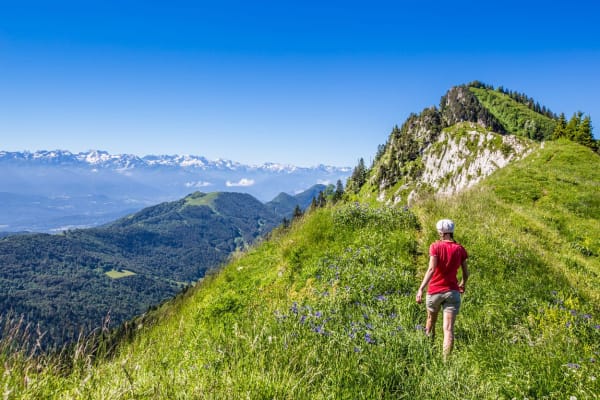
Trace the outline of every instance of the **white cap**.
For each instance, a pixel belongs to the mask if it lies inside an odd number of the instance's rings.
[[[445,233],[453,233],[454,231],[454,223],[452,220],[448,219],[442,219],[437,222],[436,227],[438,231],[438,232]]]

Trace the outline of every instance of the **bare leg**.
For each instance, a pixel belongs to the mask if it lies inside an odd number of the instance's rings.
[[[425,330],[426,335],[432,338],[433,339],[435,335],[435,327],[439,312],[440,311],[432,312],[428,310],[427,313],[427,318]]]
[[[444,312],[443,320],[444,338],[443,347],[444,359],[452,352],[454,339],[454,327],[456,316],[456,314],[449,312]]]

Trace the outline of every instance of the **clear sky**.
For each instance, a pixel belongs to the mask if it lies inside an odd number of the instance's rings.
[[[436,104],[451,86],[476,80],[524,93],[568,118],[578,109],[591,116],[596,138],[600,133],[600,4],[595,1],[497,1],[230,1],[110,1],[0,1],[0,149],[9,151],[62,149],[78,152],[96,148],[114,153],[151,154],[191,154],[255,164],[276,162],[307,166],[321,164],[353,167],[361,156],[369,163],[395,124],[401,125],[408,114]]]

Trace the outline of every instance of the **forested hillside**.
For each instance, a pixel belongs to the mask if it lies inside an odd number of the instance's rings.
[[[268,210],[265,205],[249,195],[236,193],[194,193],[179,201],[159,204],[100,228],[67,231],[60,235],[38,234],[12,236],[0,240],[0,290],[3,294],[0,298],[0,309],[4,315],[24,316],[26,323],[39,324],[39,330],[44,333],[43,342],[50,345],[77,338],[81,331],[86,333],[103,325],[106,318],[113,327],[173,296],[184,287],[202,278],[207,270],[219,266],[233,252],[247,246],[279,224],[282,218]]]

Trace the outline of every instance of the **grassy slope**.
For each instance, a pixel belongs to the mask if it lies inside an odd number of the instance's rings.
[[[497,118],[507,131],[517,135],[539,139],[549,139],[554,129],[556,122],[544,115],[536,113],[525,105],[514,100],[507,95],[503,93],[493,90],[472,87],[468,89],[474,93],[481,103]],[[536,128],[532,128],[533,123]]]
[[[527,158],[492,175],[484,184],[459,196],[444,200],[430,200],[414,209],[424,229],[419,229],[412,213],[350,205],[316,211],[293,225],[289,232],[275,232],[272,237],[161,309],[140,326],[136,339],[122,345],[114,359],[92,365],[83,357],[74,357],[74,372],[63,377],[46,369],[36,375],[33,366],[14,357],[0,383],[20,398],[204,398],[543,398],[595,398],[600,391],[598,360],[600,356],[600,261],[600,202],[597,195],[600,182],[600,158],[584,148],[570,143],[549,143]],[[423,336],[424,308],[414,303],[414,294],[427,264],[427,244],[436,237],[430,227],[442,216],[457,220],[457,238],[469,249],[472,274],[456,329],[456,350],[447,365],[441,359],[441,338],[431,343]],[[28,386],[24,387],[23,370],[29,367]]]

